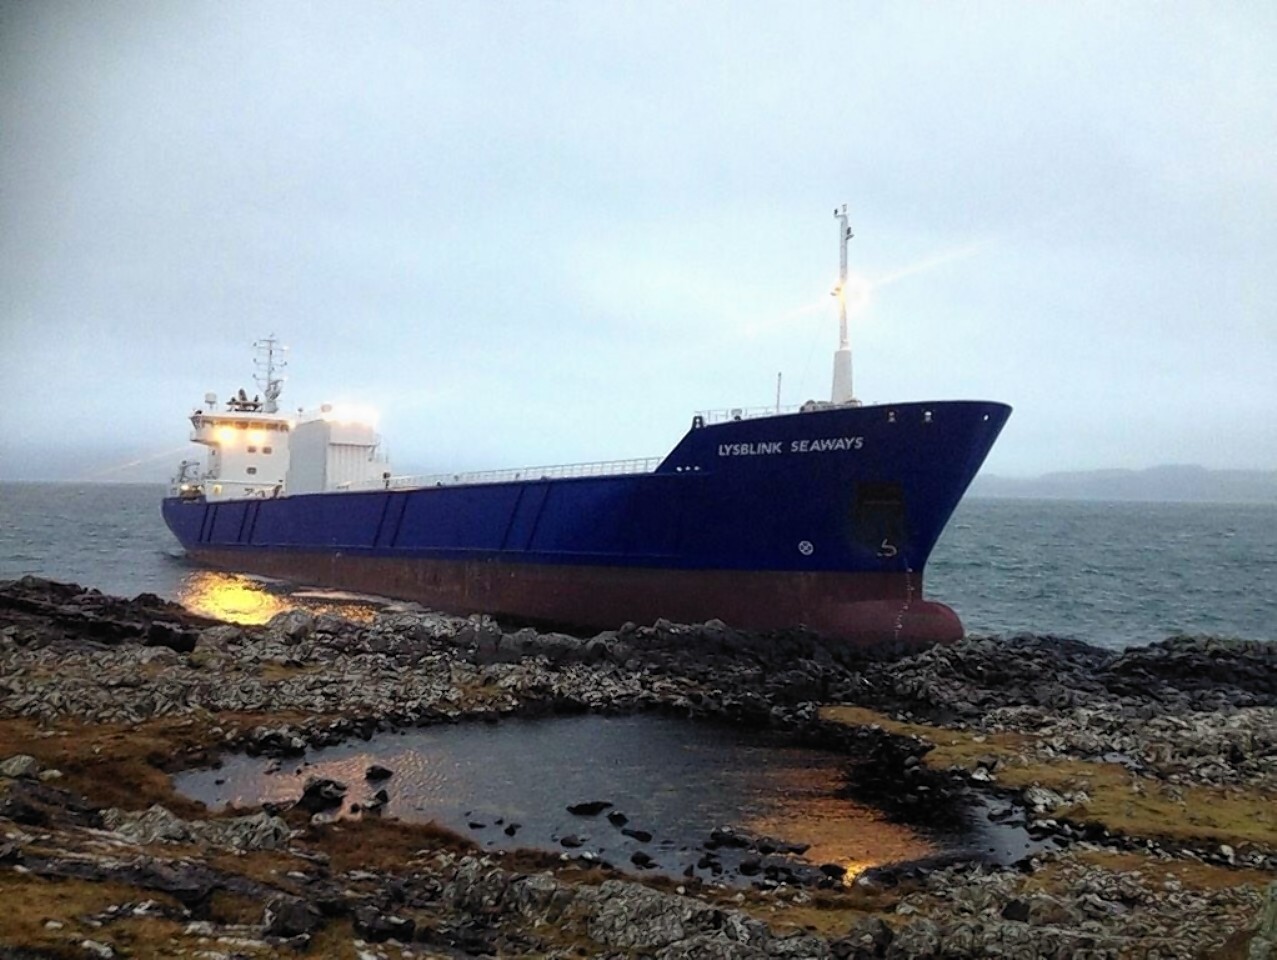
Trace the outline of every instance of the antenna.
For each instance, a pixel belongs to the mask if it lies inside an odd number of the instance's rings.
[[[288,347],[281,345],[273,333],[266,338],[254,342],[254,347],[258,354],[254,361],[258,371],[253,378],[262,389],[265,400],[263,410],[267,413],[278,413],[277,400],[281,393],[284,380],[283,376],[277,376],[287,365],[284,355]]]
[[[848,266],[848,241],[854,236],[848,222],[847,204],[843,204],[840,208],[835,208],[834,215],[840,224],[840,260],[839,281],[832,293],[839,301],[839,345],[835,354],[831,400],[834,405],[855,403],[852,385],[852,369],[845,296]]]

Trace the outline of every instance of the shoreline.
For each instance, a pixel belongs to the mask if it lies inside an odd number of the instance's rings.
[[[871,957],[976,956],[995,950],[1066,956],[1085,948],[1100,956],[1247,955],[1277,865],[1277,644],[1185,637],[1119,652],[1051,638],[973,639],[893,661],[798,634],[744,635],[717,623],[627,628],[585,640],[393,606],[365,624],[293,610],[258,628],[221,624],[150,595],[126,600],[35,578],[0,583],[0,768],[15,775],[0,777],[0,893],[27,903],[39,921],[0,919],[0,943],[40,956],[114,955],[177,956],[234,948],[250,956],[290,948],[327,956],[588,956]],[[972,796],[989,805],[989,817],[1017,818],[1051,849],[1006,867],[944,861],[883,865],[847,880],[817,866],[765,886],[731,886],[609,868],[581,857],[525,850],[496,855],[447,830],[372,818],[325,825],[300,807],[212,815],[174,793],[168,775],[238,749],[288,754],[389,728],[569,712],[647,712],[766,728],[845,755],[853,771],[847,786],[900,822],[928,826]]]

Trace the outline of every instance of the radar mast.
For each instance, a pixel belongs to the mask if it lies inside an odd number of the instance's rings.
[[[254,376],[255,382],[262,388],[264,400],[264,413],[278,413],[277,399],[281,395],[284,378],[278,375],[287,365],[284,355],[288,348],[281,344],[275,336],[271,335],[255,342],[254,346],[257,352],[255,363],[258,372]]]
[[[840,208],[835,208],[834,214],[840,225],[840,267],[838,284],[831,293],[838,299],[839,310],[840,336],[838,349],[835,354],[831,400],[834,405],[855,404],[852,382],[852,361],[849,340],[846,304],[846,290],[848,267],[848,241],[854,236],[848,222],[847,204],[843,204]]]

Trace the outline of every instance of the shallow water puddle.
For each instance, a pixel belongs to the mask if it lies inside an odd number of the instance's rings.
[[[875,865],[935,855],[937,846],[908,828],[887,822],[877,810],[835,796],[843,783],[845,759],[835,753],[796,747],[759,732],[650,715],[586,716],[446,725],[382,734],[280,761],[239,755],[226,758],[221,768],[186,772],[174,778],[178,791],[215,809],[297,800],[308,776],[333,778],[350,786],[340,815],[367,803],[380,788],[390,795],[382,814],[408,821],[435,821],[492,848],[530,847],[592,854],[629,869],[632,855],[642,852],[663,872],[678,873],[701,862],[712,830],[723,827],[809,846],[804,859],[814,864],[839,863],[853,875]],[[593,801],[611,804],[593,815],[573,815],[567,807]],[[394,771],[388,780],[368,782],[364,773],[374,763]],[[725,858],[728,874],[744,851]]]

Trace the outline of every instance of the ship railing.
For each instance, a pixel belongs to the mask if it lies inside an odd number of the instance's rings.
[[[359,482],[351,485],[350,489],[397,489],[465,485],[548,479],[599,477],[652,473],[661,462],[662,458],[640,458],[633,459],[554,465],[536,466],[521,468],[424,475],[395,476]]]
[[[764,407],[742,407],[714,410],[708,410],[696,411],[695,416],[705,425],[741,420],[754,419],[798,412],[802,409],[798,405],[784,406],[773,405]]]

